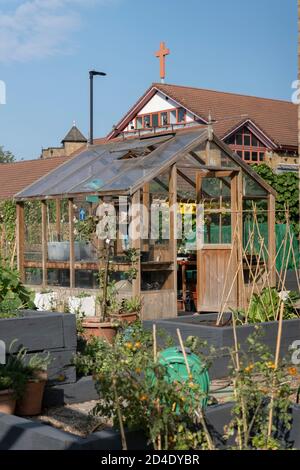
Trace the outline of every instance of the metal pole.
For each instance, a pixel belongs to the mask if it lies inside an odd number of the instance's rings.
[[[89,72],[90,82],[90,145],[93,145],[93,80],[94,74],[91,72]]]

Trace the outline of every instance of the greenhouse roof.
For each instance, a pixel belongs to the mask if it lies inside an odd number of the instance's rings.
[[[121,140],[94,146],[82,152],[78,155],[52,171],[17,194],[15,199],[70,197],[80,194],[132,194],[144,184],[150,181],[196,147],[207,140],[209,135],[208,128],[159,135],[155,137]],[[214,141],[227,153],[233,164],[242,167],[245,172],[250,174],[255,180],[269,192],[274,191],[236,155],[223,143],[214,137]]]

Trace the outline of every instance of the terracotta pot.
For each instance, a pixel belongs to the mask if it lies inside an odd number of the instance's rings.
[[[112,343],[114,338],[116,334],[116,328],[112,326],[111,322],[100,322],[98,318],[89,318],[82,323],[84,330],[84,335],[86,339],[91,338],[89,337],[95,336],[106,340],[110,343]]]
[[[10,414],[10,415],[14,414],[16,406],[16,400],[14,397],[14,391],[9,389],[1,391],[0,392],[0,411],[1,413]]]
[[[136,321],[139,317],[139,316],[138,312],[131,312],[129,313],[125,313],[113,315],[110,317],[114,320],[122,322],[132,323]]]
[[[18,400],[17,404],[16,413],[20,416],[35,416],[40,414],[42,410],[42,404],[45,386],[47,379],[47,373],[43,371],[38,371],[35,375],[35,379],[28,381],[22,399]]]

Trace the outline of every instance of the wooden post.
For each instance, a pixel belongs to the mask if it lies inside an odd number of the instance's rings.
[[[60,199],[56,199],[56,227],[57,241],[61,241],[61,203]]]
[[[132,292],[133,296],[140,296],[141,290],[141,264],[140,260],[141,238],[141,228],[140,193],[140,189],[133,194],[131,202],[132,205],[131,210],[131,219],[132,217],[131,224],[131,246],[138,251],[139,256],[137,270],[137,274],[136,279],[133,279],[132,286]]]
[[[70,275],[70,288],[75,288],[75,270],[74,266],[75,262],[74,238],[74,210],[73,199],[71,198],[69,199],[68,200],[68,204],[69,226],[69,232],[70,252],[69,259]]]
[[[173,291],[173,297],[174,301],[173,304],[173,312],[170,312],[171,316],[177,316],[177,168],[175,163],[170,169],[169,184],[169,193],[170,227],[170,234],[169,247],[170,261],[172,261],[173,266],[173,270],[170,276],[170,280],[171,288]]]
[[[270,194],[268,196],[268,250],[269,254],[268,259],[268,264],[270,284],[274,288],[276,285],[276,267],[274,262],[276,255],[276,248],[275,215],[275,199],[274,195]]]
[[[42,283],[43,287],[47,287],[47,268],[48,252],[47,225],[47,203],[46,199],[41,201],[42,221]]]
[[[150,185],[151,184],[147,183],[143,186],[143,233],[147,233],[147,238],[142,240],[142,248],[141,246],[142,251],[149,251],[149,234],[150,212]],[[144,217],[147,217],[147,220],[144,220]]]
[[[24,257],[25,239],[25,235],[24,231],[25,227],[24,218],[24,203],[22,202],[17,202],[16,210],[17,212],[17,267],[20,274],[20,278],[23,283],[25,280]]]
[[[246,300],[244,297],[244,279],[242,269],[243,245],[243,216],[242,218],[243,210],[243,179],[242,172],[234,173],[231,179],[231,208],[232,212],[231,217],[231,224],[232,248],[234,251],[231,261],[232,265],[228,272],[234,274],[238,269],[237,280],[237,287],[236,291],[237,295],[236,302],[236,307],[245,307]],[[232,283],[232,278],[228,280]]]
[[[201,273],[202,241],[199,237],[203,235],[199,233],[198,225],[200,222],[199,218],[198,209],[201,202],[202,186],[202,180],[203,174],[200,172],[196,172],[196,201],[197,207],[196,211],[197,217],[196,225],[197,227],[196,234],[197,254],[196,252],[197,260],[197,284],[196,288],[197,296],[197,303],[196,308],[198,312],[200,312],[201,298]],[[204,225],[200,227],[200,231],[204,230]],[[204,240],[204,235],[203,238]]]

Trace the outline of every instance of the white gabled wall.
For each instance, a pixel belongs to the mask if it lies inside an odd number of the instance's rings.
[[[161,111],[170,110],[180,107],[177,103],[170,98],[167,97],[162,93],[158,91],[145,105],[136,115],[145,115],[143,114],[153,113]],[[186,122],[190,122],[194,121],[194,115],[187,111],[186,118]],[[124,129],[126,133],[126,131],[130,131],[130,124]]]

